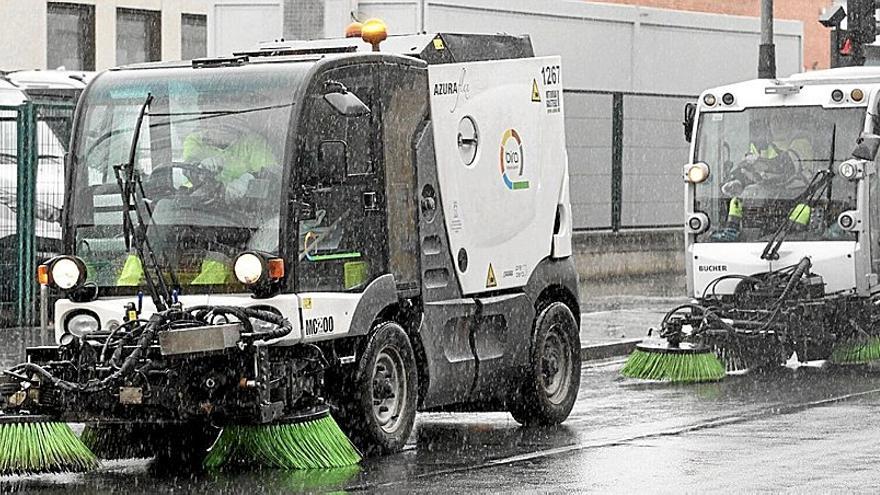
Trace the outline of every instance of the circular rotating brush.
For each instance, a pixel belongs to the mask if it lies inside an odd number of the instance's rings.
[[[10,415],[0,417],[0,475],[44,473],[49,472],[82,472],[95,468],[98,464],[97,458],[80,440],[66,423],[54,421],[44,416]]]
[[[693,383],[721,380],[725,375],[726,371],[724,365],[708,347],[686,343],[682,343],[674,346],[664,342],[653,342],[651,343],[640,343],[629,357],[621,371],[622,375],[632,378],[680,383]]]
[[[281,469],[324,469],[351,466],[361,461],[361,455],[329,413],[328,407],[323,405],[311,408],[295,416],[289,416],[276,423],[261,425],[234,425],[225,427],[205,458],[204,465],[211,470],[229,465],[259,465]]]

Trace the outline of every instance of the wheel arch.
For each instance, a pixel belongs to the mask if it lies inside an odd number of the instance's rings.
[[[578,276],[572,257],[562,259],[546,258],[537,265],[532,273],[528,282],[524,288],[525,292],[532,301],[537,315],[543,307],[554,301],[560,301],[567,305],[575,317],[576,321],[580,326],[580,309]]]
[[[569,308],[577,322],[578,326],[580,325],[580,306],[577,298],[567,287],[560,285],[552,285],[545,288],[539,295],[534,305],[535,306],[536,316],[540,313],[542,309],[554,302],[561,302]]]

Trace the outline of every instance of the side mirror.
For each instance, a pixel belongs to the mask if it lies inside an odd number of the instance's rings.
[[[325,85],[325,93],[323,96],[324,100],[333,107],[335,111],[341,115],[349,117],[356,117],[370,114],[370,109],[364,102],[353,93],[347,90],[343,84],[335,81],[328,81]]]
[[[874,134],[864,133],[858,138],[856,147],[852,153],[853,157],[861,160],[874,161],[875,158],[880,147],[880,136]]]
[[[697,106],[696,103],[690,102],[685,104],[684,111],[684,121],[683,119],[684,134],[686,142],[690,143],[692,139],[692,135]]]

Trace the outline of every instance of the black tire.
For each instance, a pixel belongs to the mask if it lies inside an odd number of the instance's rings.
[[[535,319],[529,364],[525,371],[521,385],[510,400],[509,409],[515,420],[523,425],[554,425],[562,423],[569,415],[577,398],[580,382],[581,367],[579,330],[576,319],[569,308],[561,302],[554,302],[541,309]]]
[[[417,407],[418,377],[413,349],[404,329],[396,322],[382,322],[376,326],[369,336],[365,347],[358,360],[355,372],[348,378],[343,390],[348,390],[347,397],[339,397],[340,421],[354,443],[367,455],[379,455],[401,451],[412,432]]]

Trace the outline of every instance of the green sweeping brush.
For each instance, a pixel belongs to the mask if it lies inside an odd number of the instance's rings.
[[[45,421],[45,418],[5,417],[0,425],[0,475],[17,474],[28,474],[52,472],[80,472],[94,469],[98,464],[96,456],[85,446],[66,423]]]
[[[288,470],[299,469],[323,469],[350,466],[359,463],[362,457],[329,413],[328,409],[324,408],[318,412],[295,418],[289,418],[283,423],[267,425],[235,425],[225,427],[209,452],[204,462],[205,468],[214,469],[229,465],[260,465]]]
[[[865,364],[873,361],[880,360],[880,337],[875,336],[871,336],[853,341],[846,341],[836,344],[832,350],[831,361],[837,364]]]
[[[681,344],[677,347],[672,347],[664,343],[642,344],[638,345],[628,359],[621,371],[622,375],[633,378],[683,383],[692,383],[722,380],[726,373],[724,365],[709,348],[701,346],[695,346],[685,343]]]
[[[98,458],[105,459],[148,458],[155,456],[155,448],[151,442],[153,429],[140,425],[132,424],[87,424],[80,435],[81,440]]]

